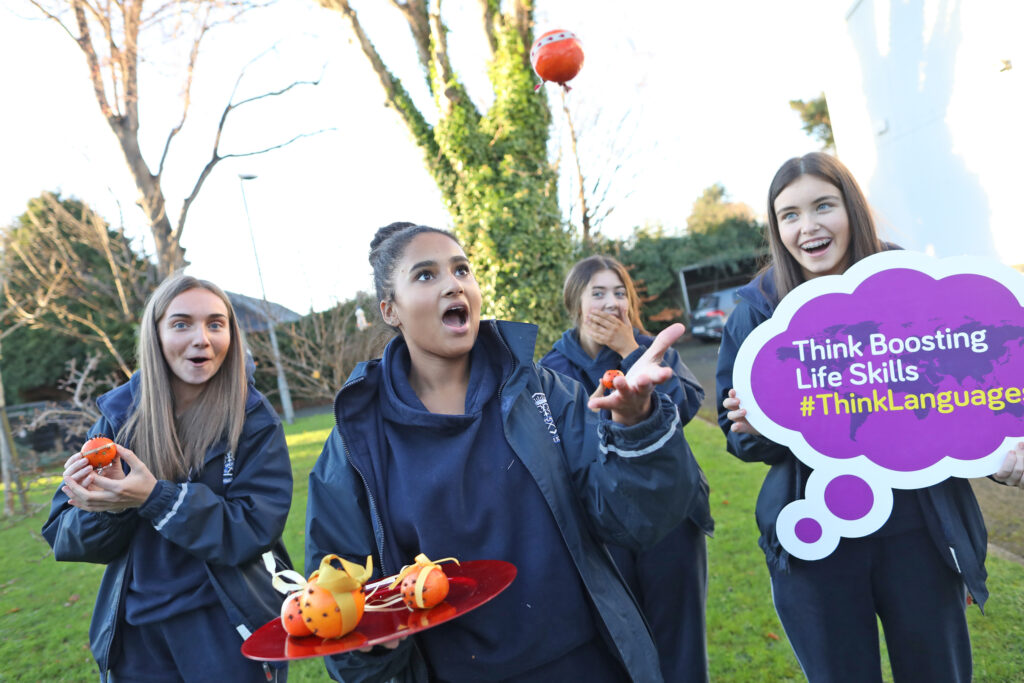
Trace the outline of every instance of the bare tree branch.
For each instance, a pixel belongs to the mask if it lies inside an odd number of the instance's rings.
[[[191,103],[191,91],[194,75],[194,71],[199,52],[200,44],[210,27],[208,23],[209,15],[208,11],[192,42],[192,46],[187,63],[185,81],[183,89],[183,96],[182,113],[179,123],[171,129],[166,139],[163,151],[159,161],[156,176],[162,176],[166,159],[173,139],[180,131],[184,125]]]
[[[57,22],[78,45],[85,58],[94,92],[100,110],[117,139],[138,191],[138,204],[147,217],[155,245],[160,273],[165,276],[187,264],[180,239],[189,203],[184,206],[176,225],[172,226],[162,185],[162,178],[173,142],[187,120],[191,106],[192,87],[200,46],[213,27],[236,21],[242,14],[273,4],[273,0],[162,0],[143,15],[144,0],[29,0],[45,17]],[[190,32],[188,56],[184,69],[181,118],[166,134],[160,156],[154,172],[143,157],[139,139],[139,62],[144,36],[157,34],[158,39],[173,40]],[[72,17],[64,19],[61,11],[52,8],[68,5]],[[201,173],[194,187],[198,190],[204,178]]]
[[[485,35],[487,39],[490,50],[490,60],[495,58],[497,50],[497,39],[494,25],[496,17],[500,16],[498,4],[495,0],[479,0],[482,12],[482,23]]]
[[[412,33],[420,62],[423,67],[428,85],[432,87],[429,76],[430,58],[430,28],[428,22],[428,10],[426,0],[407,0],[403,2],[399,0],[390,0],[391,4],[402,12],[406,19]]]
[[[363,52],[384,88],[389,104],[397,110],[402,111],[396,99],[397,92],[394,79],[384,64],[379,54],[363,29],[357,14],[351,7],[348,0],[318,0],[319,4],[325,8],[338,11],[348,22]]]
[[[296,135],[286,142],[270,146],[260,150],[241,153],[221,154],[219,150],[220,143],[225,124],[230,113],[245,105],[267,98],[280,96],[301,85],[317,86],[322,81],[324,69],[319,78],[313,81],[295,81],[279,90],[247,98],[235,103],[229,100],[220,117],[215,135],[214,144],[210,159],[203,167],[189,195],[184,199],[177,223],[177,227],[173,235],[176,240],[180,240],[189,210],[204,183],[217,164],[224,159],[229,158],[254,156],[287,146],[302,138],[317,135],[333,128],[323,129],[313,132]],[[246,70],[255,60],[254,58],[243,68],[232,91],[232,99],[237,90]]]
[[[92,41],[88,23],[82,7],[83,3],[79,0],[72,0],[72,6],[79,31],[79,36],[75,39],[85,56],[89,70],[90,79],[93,85],[95,95],[103,115],[113,127],[121,112],[114,113],[107,98],[98,59]]]
[[[447,30],[441,19],[440,0],[438,0],[435,9],[431,11],[429,17],[431,38],[433,49],[434,77],[435,81],[432,91],[436,93],[443,93],[446,99],[447,105],[445,113],[450,114],[452,110],[462,99],[459,89],[455,87],[455,77],[448,53],[447,44]]]

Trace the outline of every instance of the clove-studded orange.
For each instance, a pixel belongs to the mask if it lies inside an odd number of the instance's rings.
[[[622,376],[623,374],[619,369],[609,369],[604,374],[601,380],[601,384],[607,389],[614,389],[614,378],[618,376]]]
[[[304,621],[301,612],[301,600],[303,596],[303,591],[297,591],[288,595],[283,602],[281,610],[281,618],[282,624],[286,632],[290,635],[298,637],[308,636],[313,634]]]
[[[116,447],[113,441],[103,436],[98,436],[88,440],[81,448],[81,452],[91,466],[98,469],[107,466],[113,461],[117,454]]]

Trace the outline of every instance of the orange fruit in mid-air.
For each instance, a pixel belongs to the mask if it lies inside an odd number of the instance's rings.
[[[623,374],[619,369],[609,369],[604,374],[601,380],[601,384],[607,389],[614,389],[614,378],[618,376],[622,376]]]
[[[117,454],[116,446],[113,441],[108,438],[101,436],[97,436],[87,441],[81,448],[81,452],[91,466],[98,469],[107,466],[113,461]]]

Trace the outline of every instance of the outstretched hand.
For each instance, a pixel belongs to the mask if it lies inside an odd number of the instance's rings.
[[[1000,468],[996,473],[992,475],[995,480],[999,481],[1011,486],[1015,486],[1024,489],[1024,442],[1018,442],[1016,448],[1008,452]]]
[[[141,506],[148,498],[158,481],[141,460],[130,450],[117,444],[117,457],[106,467],[100,470],[94,470],[80,453],[73,454],[65,464],[63,493],[68,496],[70,505],[89,512],[121,512],[129,508]],[[122,463],[127,464],[130,470],[126,475]]]
[[[616,376],[613,381],[613,390],[606,396],[592,396],[587,405],[593,410],[610,410],[614,422],[626,425],[636,424],[648,417],[651,411],[651,394],[655,386],[673,377],[672,370],[660,364],[665,352],[685,333],[685,327],[677,322],[659,333],[650,346],[624,376]]]
[[[727,418],[733,423],[729,429],[734,433],[760,435],[760,432],[751,425],[746,418],[746,410],[741,407],[739,398],[737,397],[735,389],[730,389],[728,397],[723,400],[723,406],[727,411]]]

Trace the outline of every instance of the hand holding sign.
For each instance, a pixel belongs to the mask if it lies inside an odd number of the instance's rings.
[[[813,470],[803,500],[794,501],[780,512],[775,529],[788,552],[803,559],[817,559],[832,553],[841,537],[861,537],[879,529],[891,512],[892,488],[924,488],[950,477],[980,477],[999,471],[1024,434],[1024,277],[1003,265],[967,258],[938,260],[908,251],[889,251],[860,261],[840,276],[817,277],[796,288],[780,304],[772,318],[753,331],[739,351],[734,368],[734,392],[722,404],[767,438],[786,445]],[[1006,467],[1005,481],[1018,481],[1015,463]]]
[[[741,406],[740,399],[737,397],[735,389],[730,389],[728,397],[723,400],[723,405],[728,412],[727,417],[732,423],[730,428],[732,432],[759,435],[761,434],[752,426],[746,418],[746,411]]]
[[[992,475],[994,479],[1008,485],[1024,488],[1024,442],[1019,442],[1014,450],[1010,451],[1006,456],[999,470]]]

